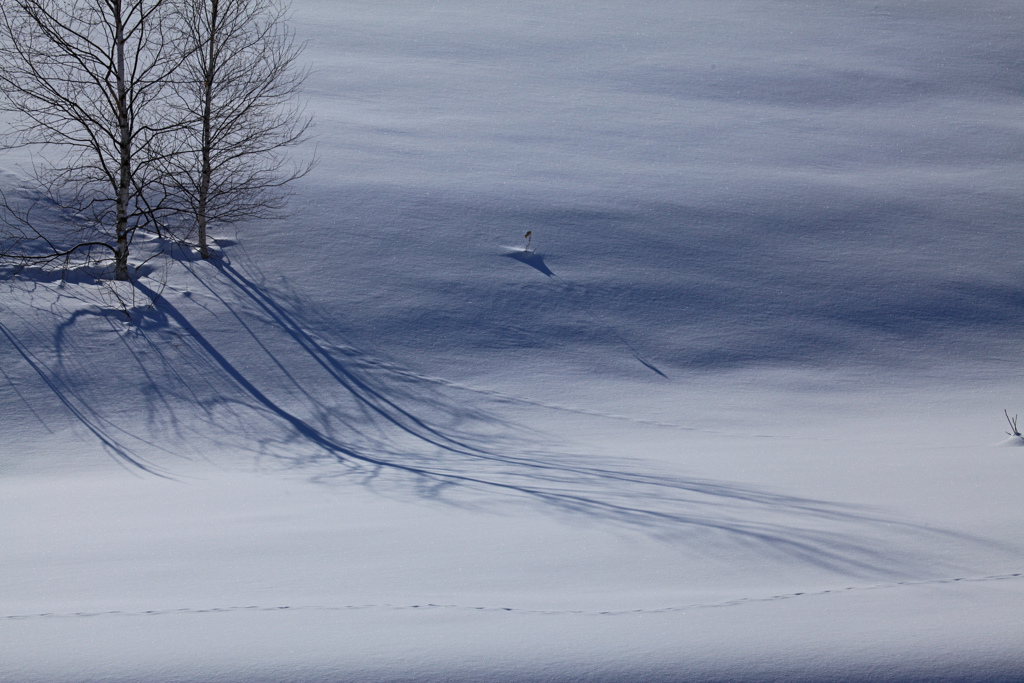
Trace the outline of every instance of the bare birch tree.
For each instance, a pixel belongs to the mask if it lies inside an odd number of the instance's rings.
[[[40,147],[35,169],[39,200],[60,210],[68,221],[62,226],[35,223],[27,211],[16,211],[6,199],[7,218],[0,230],[0,255],[25,262],[48,263],[83,255],[88,262],[113,262],[115,279],[127,281],[129,249],[136,231],[148,225],[154,216],[152,202],[142,201],[148,190],[159,185],[154,170],[165,147],[160,138],[181,123],[160,118],[171,75],[188,55],[171,44],[175,36],[168,23],[170,0],[0,0],[0,106],[17,115],[11,144]]]
[[[314,162],[292,164],[287,151],[307,138],[310,122],[297,98],[308,72],[296,66],[302,49],[287,21],[288,6],[279,0],[180,0],[179,19],[187,56],[183,78],[177,82],[178,108],[190,124],[181,128],[169,178],[176,180],[174,190],[193,219],[201,258],[209,258],[208,227],[211,223],[227,224],[245,219],[277,216],[285,205],[288,184],[308,173]]]

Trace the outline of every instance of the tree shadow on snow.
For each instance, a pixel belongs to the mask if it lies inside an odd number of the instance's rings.
[[[168,475],[168,468],[154,465],[154,455],[171,453],[177,444],[197,444],[205,451],[241,451],[267,464],[305,471],[319,482],[354,481],[384,493],[493,510],[525,502],[550,511],[633,528],[712,554],[742,545],[848,574],[871,576],[914,573],[926,565],[937,570],[932,558],[916,558],[898,551],[901,537],[941,533],[908,525],[863,508],[781,494],[727,482],[660,473],[562,449],[499,414],[496,396],[422,375],[338,341],[338,330],[315,333],[316,314],[302,296],[266,284],[231,263],[214,261],[195,287],[204,294],[170,299],[140,280],[134,285],[147,303],[134,310],[130,327],[109,311],[80,306],[57,327],[55,363],[44,361],[0,323],[0,333],[76,419],[122,463],[145,472]],[[116,337],[125,348],[126,373],[142,372],[142,403],[147,431],[125,429],[106,413],[87,385],[67,379],[78,371],[70,364],[83,361],[70,338],[70,330],[90,317],[121,328]],[[220,346],[215,340],[231,339],[231,346]]]
[[[209,289],[254,339],[260,336],[249,321],[258,316],[288,336],[298,357],[313,363],[334,396],[327,401],[284,367],[289,363],[266,344],[260,346],[301,395],[302,413],[258,388],[256,380],[226,357],[168,301],[161,301],[157,308],[190,336],[259,411],[273,418],[280,429],[259,438],[261,454],[289,466],[314,469],[316,480],[356,479],[364,485],[394,493],[397,487],[425,499],[494,509],[494,492],[538,504],[550,510],[635,527],[668,539],[689,541],[708,552],[738,543],[832,569],[868,575],[894,571],[895,565],[915,562],[886,543],[879,547],[866,539],[897,533],[941,533],[905,525],[863,508],[774,493],[726,482],[639,471],[604,462],[590,454],[561,452],[494,411],[481,407],[480,395],[471,395],[372,357],[348,345],[330,344],[309,331],[302,318],[303,300],[263,286],[230,264],[218,262],[217,270],[238,300],[233,302]]]

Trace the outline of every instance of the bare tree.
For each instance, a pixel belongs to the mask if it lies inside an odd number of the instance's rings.
[[[188,55],[172,44],[170,0],[0,0],[0,106],[16,114],[13,135],[8,144],[39,147],[34,168],[37,204],[58,208],[65,220],[59,227],[47,220],[35,222],[29,209],[18,210],[4,197],[7,221],[0,231],[0,256],[27,262],[48,263],[83,255],[88,262],[113,261],[115,279],[127,281],[129,249],[136,231],[152,223],[154,204],[145,194],[162,180],[154,172],[167,146],[159,140],[181,123],[163,118],[160,110],[173,74]]]
[[[288,184],[309,172],[315,160],[293,165],[286,150],[306,140],[310,121],[297,97],[308,72],[295,64],[303,49],[287,22],[288,6],[280,0],[180,0],[179,22],[186,41],[183,48],[187,56],[183,79],[177,81],[177,107],[189,125],[182,127],[171,163],[174,192],[192,217],[201,258],[210,257],[207,233],[210,223],[227,224],[245,219],[278,216],[285,204]]]

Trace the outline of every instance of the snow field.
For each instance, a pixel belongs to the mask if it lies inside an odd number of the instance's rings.
[[[134,287],[111,288],[74,272],[68,282],[32,270],[0,281],[0,676],[3,681],[676,680],[1022,680],[1024,643],[1024,458],[1006,444],[1004,411],[1021,411],[1022,265],[1016,248],[1022,212],[1021,9],[1016,2],[659,2],[574,4],[297,0],[294,20],[314,70],[307,89],[321,165],[296,188],[291,219],[223,230],[210,263],[181,250],[147,264]],[[167,245],[138,240],[139,258]],[[5,184],[19,169],[14,155],[5,158]],[[529,229],[536,254],[518,253]]]

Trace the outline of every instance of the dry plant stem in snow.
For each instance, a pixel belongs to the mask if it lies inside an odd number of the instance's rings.
[[[1017,414],[1011,419],[1008,414],[1008,410],[1004,409],[1004,413],[1011,427],[1011,431],[1006,433],[1010,436],[1020,437],[1021,435],[1017,428]]]

